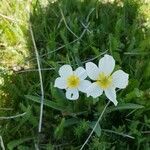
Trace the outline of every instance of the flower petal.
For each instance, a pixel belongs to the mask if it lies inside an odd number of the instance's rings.
[[[88,87],[90,87],[91,83],[90,81],[86,80],[82,80],[80,83],[79,88],[78,86],[79,91],[84,92],[82,93],[86,93]]]
[[[92,62],[88,62],[87,64],[86,62],[86,70],[88,75],[92,80],[96,80],[100,72],[98,67],[93,63]]]
[[[66,92],[66,98],[72,100],[77,100],[79,97],[79,93],[78,89],[67,89]]]
[[[57,77],[59,78],[56,78],[54,85],[54,87],[56,87],[60,89],[64,89],[68,87],[67,86],[65,79],[61,77]]]
[[[71,66],[69,65],[63,65],[61,68],[60,66],[59,73],[60,76],[65,78],[68,77],[68,76],[73,74],[73,71]]]
[[[78,76],[81,80],[85,80],[83,79],[87,78],[87,74],[86,70],[82,67],[78,67],[74,72],[74,74]]]
[[[114,69],[115,65],[115,61],[113,57],[109,55],[105,54],[104,57],[99,60],[99,65],[100,71],[106,74],[106,75],[110,75]]]
[[[122,89],[126,88],[126,87],[128,84],[129,75],[123,71],[121,70],[119,70],[115,72],[112,74],[113,81],[113,85],[118,88]]]
[[[116,99],[116,92],[114,88],[108,88],[110,89],[106,89],[105,92],[107,98],[114,103],[114,104],[116,107],[118,103]]]
[[[103,90],[95,83],[97,82],[93,83],[92,83],[90,87],[88,87],[86,91],[87,93],[88,98],[90,96],[92,96],[94,98],[96,98],[100,96],[101,94],[102,96]]]

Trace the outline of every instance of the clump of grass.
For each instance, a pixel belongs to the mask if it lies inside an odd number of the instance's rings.
[[[0,21],[1,32],[0,43],[2,50],[1,48],[1,53],[0,57],[2,66],[8,67],[9,68],[13,68],[14,65],[25,65],[24,62],[25,57],[27,57],[29,53],[28,52],[26,41],[27,32],[28,28],[28,22],[27,22],[29,17],[28,13],[26,13],[30,3],[28,2],[19,2],[15,1],[11,2],[6,0],[7,1],[2,0],[0,4],[0,10],[1,8],[0,16],[1,20]]]

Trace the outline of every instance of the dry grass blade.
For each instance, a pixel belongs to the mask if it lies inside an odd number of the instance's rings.
[[[4,117],[0,117],[0,120],[3,120],[12,119],[24,116],[26,113],[27,112],[13,116]]]
[[[59,6],[62,17],[63,20],[65,25],[68,30],[69,31],[77,38],[79,38],[70,28],[67,24],[65,17],[61,8]]]
[[[30,26],[30,31],[33,44],[36,56],[38,68],[40,82],[41,92],[41,103],[40,110],[39,125],[38,132],[40,133],[41,132],[42,124],[43,112],[44,98],[44,93],[43,82],[41,68],[40,60],[38,52],[35,41],[32,29],[31,24]]]
[[[0,136],[0,142],[2,150],[5,150],[5,148],[2,136]]]

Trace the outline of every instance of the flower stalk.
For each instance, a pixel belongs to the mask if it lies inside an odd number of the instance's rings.
[[[110,103],[110,101],[108,101],[104,108],[97,121],[95,124],[95,127],[94,125],[93,129],[84,143],[80,149],[81,150],[84,148],[84,147],[88,142],[90,138],[95,130],[97,126],[101,120],[107,108]]]

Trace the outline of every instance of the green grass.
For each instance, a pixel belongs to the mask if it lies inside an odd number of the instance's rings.
[[[145,4],[141,1],[135,0],[123,0],[112,2],[89,0],[60,0],[54,3],[43,1],[32,1],[32,4],[28,1],[20,2],[16,0],[11,2],[4,0],[0,2],[0,14],[2,14],[0,20],[0,45],[1,49],[0,54],[0,82],[0,116],[12,116],[26,112],[26,114],[19,118],[1,120],[0,136],[2,136],[5,148],[9,150],[18,149],[16,150],[36,149],[36,145],[43,150],[59,149],[70,150],[78,150],[82,145],[88,136],[93,126],[107,102],[105,95],[98,99],[86,98],[85,94],[81,94],[80,99],[76,101],[70,101],[65,98],[64,91],[54,88],[54,81],[58,75],[58,70],[61,65],[66,64],[72,65],[74,69],[79,66],[84,66],[86,61],[91,60],[96,63],[106,53],[110,54],[116,59],[116,69],[121,68],[130,75],[129,86],[124,90],[118,92],[117,96],[119,104],[116,108],[112,103],[106,111],[100,124],[84,149],[95,150],[101,150],[105,149],[120,150],[132,149],[139,150],[148,150],[150,146],[149,132],[150,128],[150,59],[150,3]],[[30,18],[31,23],[37,48],[40,56],[40,60],[42,68],[43,83],[45,95],[44,111],[43,116],[42,131],[39,135],[38,130],[40,107],[40,85],[37,64],[28,24]],[[5,107],[12,109],[9,110],[1,109]],[[29,14],[29,6],[31,14]]]

